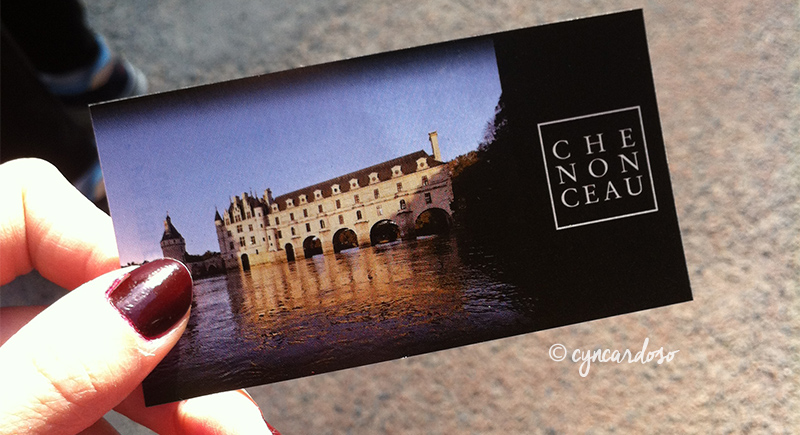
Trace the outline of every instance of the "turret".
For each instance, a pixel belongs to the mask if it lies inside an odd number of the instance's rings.
[[[165,229],[161,241],[162,255],[167,258],[172,258],[183,262],[186,253],[185,244],[185,240],[172,223],[169,215],[167,214],[164,224]]]

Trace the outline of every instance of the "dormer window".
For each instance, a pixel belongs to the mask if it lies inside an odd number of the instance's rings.
[[[392,170],[392,176],[395,177],[402,176],[403,174],[400,165],[396,165],[391,168]]]
[[[299,198],[300,204],[305,204],[307,201],[307,197],[304,193],[303,195],[300,195]]]
[[[428,176],[422,176],[421,181],[422,186],[427,186],[429,185],[429,181]]]
[[[358,180],[354,178],[350,180],[350,188],[353,189],[357,189],[359,186]]]
[[[294,206],[294,202],[293,199],[287,199],[286,202],[286,206],[288,207],[292,207]]]
[[[271,209],[273,212],[277,212],[279,211],[279,207],[277,203],[275,203],[271,205]]]
[[[340,193],[340,189],[338,184],[335,184],[331,186],[332,194],[338,194]]]
[[[314,198],[317,199],[321,199],[322,197],[322,191],[318,189],[314,191]]]
[[[369,174],[370,184],[377,183],[380,181],[378,177],[378,176],[377,172],[373,172]]]
[[[428,158],[423,157],[418,159],[417,160],[417,170],[425,169],[428,168],[427,159]]]

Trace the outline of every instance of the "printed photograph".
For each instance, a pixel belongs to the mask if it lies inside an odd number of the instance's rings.
[[[649,161],[661,155],[645,146],[648,100],[623,113],[640,114],[614,120],[622,132],[623,178],[610,179],[591,197],[582,171],[558,163],[562,156],[577,155],[564,138],[555,155],[552,184],[575,182],[552,196],[542,158],[548,149],[529,130],[537,130],[535,119],[520,121],[530,112],[518,103],[521,94],[502,82],[496,47],[510,46],[487,36],[144,97],[93,107],[92,114],[122,265],[137,265],[166,256],[184,262],[194,277],[194,300],[188,328],[178,344],[144,383],[147,404],[153,405],[219,391],[280,381],[394,359],[685,300],[688,289],[652,291],[644,299],[626,296],[650,282],[647,269],[621,277],[602,273],[616,261],[659,261],[664,252],[641,256],[641,242],[612,241],[616,248],[606,250],[609,234],[622,231],[633,236],[669,210],[646,214],[625,212],[626,219],[610,219],[617,207],[640,199],[655,202],[657,182],[668,182],[668,173]],[[562,213],[577,222],[599,222],[564,235],[552,224],[557,198],[564,198]],[[614,171],[616,154],[600,163],[584,158],[590,175]],[[563,130],[573,136],[581,128],[604,128],[594,115],[591,126]],[[592,113],[585,111],[542,121],[550,121]],[[610,203],[591,208],[595,198]],[[605,151],[599,135],[594,149]],[[582,217],[583,210],[604,215]],[[615,259],[614,249],[626,250]]]

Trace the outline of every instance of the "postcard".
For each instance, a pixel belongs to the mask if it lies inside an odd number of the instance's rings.
[[[165,256],[182,260],[194,274],[195,294],[188,329],[174,349],[144,383],[146,402],[152,405],[220,391],[292,379],[688,301],[692,297],[673,198],[641,11],[629,11],[410,49],[93,106],[91,111],[122,264],[138,264]]]

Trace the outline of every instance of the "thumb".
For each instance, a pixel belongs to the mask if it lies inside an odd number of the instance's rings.
[[[75,289],[33,319],[0,347],[0,384],[3,390],[0,400],[0,433],[77,433],[91,425],[132,392],[175,344],[185,328],[192,299],[192,278],[185,266],[174,260],[162,259],[137,267],[110,272]]]

